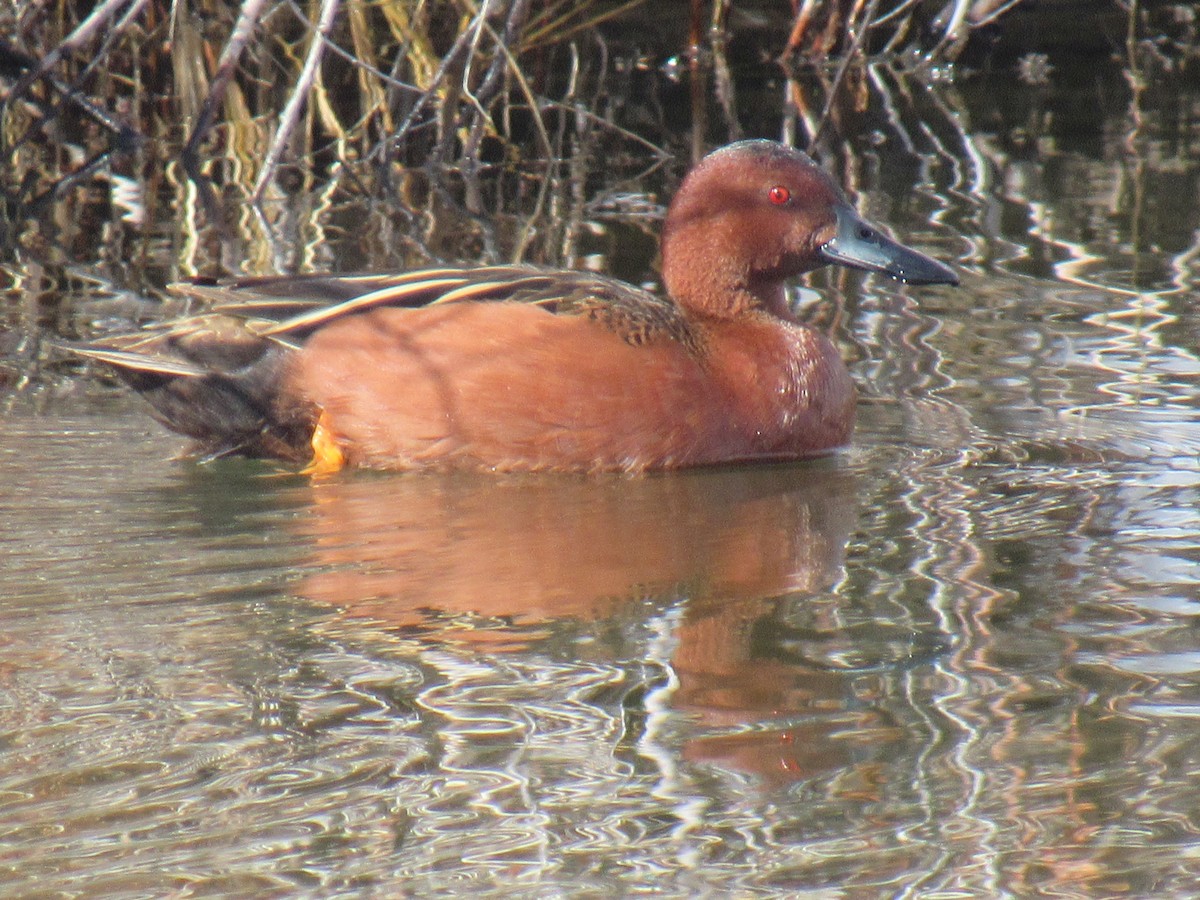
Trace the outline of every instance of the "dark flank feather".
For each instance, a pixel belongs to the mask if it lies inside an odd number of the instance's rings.
[[[215,313],[101,341],[75,351],[113,366],[120,377],[149,402],[155,418],[174,431],[194,439],[196,453],[212,458],[235,454],[302,461],[308,458],[307,445],[316,416],[315,411],[293,410],[284,417],[275,401],[275,386],[291,346],[258,335],[246,328],[246,321]]]

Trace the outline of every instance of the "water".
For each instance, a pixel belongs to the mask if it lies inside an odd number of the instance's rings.
[[[1146,98],[1131,138],[1128,105],[1100,108],[1093,95],[1016,87],[1000,92],[969,80],[912,93],[951,112],[921,128],[885,128],[857,174],[861,206],[921,248],[959,261],[963,287],[914,289],[842,273],[818,275],[797,302],[827,324],[852,362],[862,399],[854,449],[830,462],[626,477],[347,474],[318,482],[244,461],[199,467],[170,459],[179,447],[136,403],[50,349],[49,342],[162,313],[124,286],[179,271],[160,233],[145,269],[94,255],[67,221],[56,251],[13,253],[3,361],[6,410],[0,456],[0,884],[8,896],[284,895],[679,896],[1184,896],[1200,885],[1200,424],[1197,413],[1196,211],[1200,94]],[[644,218],[610,216],[578,256],[644,278]]]

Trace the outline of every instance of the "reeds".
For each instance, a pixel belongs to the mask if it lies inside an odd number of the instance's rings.
[[[157,302],[164,284],[182,277],[312,270],[391,269],[445,260],[527,261],[606,268],[634,281],[652,279],[657,215],[692,155],[742,135],[777,136],[813,151],[859,199],[920,203],[934,242],[948,229],[965,264],[988,267],[1008,244],[995,236],[995,176],[1008,157],[973,117],[982,103],[963,101],[973,82],[955,74],[996,65],[1012,83],[999,100],[1030,103],[1028,134],[1039,134],[1041,93],[1055,88],[1056,62],[1011,39],[1005,27],[1025,12],[1025,3],[948,0],[777,0],[249,0],[41,0],[0,9],[0,269],[10,283],[0,305],[0,383],[38,384],[45,335],[75,339],[181,310]],[[1080,6],[1104,17],[1118,40],[1092,48],[1117,70],[1116,117],[1127,107],[1125,141],[1120,196],[1144,197],[1157,168],[1140,130],[1155,127],[1155,96],[1165,81],[1194,77],[1197,23],[1187,3],[1105,2]],[[923,174],[908,198],[880,198],[873,181],[884,156]],[[1014,194],[1003,205],[1037,215],[1034,201]],[[1084,40],[1089,30],[1073,20],[1070,40]],[[845,311],[830,305],[834,333]]]
[[[7,81],[0,134],[7,152],[47,140],[85,148],[82,166],[49,164],[16,196],[24,205],[57,196],[113,155],[129,155],[147,140],[174,148],[192,180],[220,179],[232,167],[212,165],[255,126],[266,133],[234,168],[256,202],[271,194],[279,175],[354,163],[359,179],[383,173],[395,162],[459,167],[466,170],[513,157],[551,160],[560,150],[549,137],[565,114],[631,137],[630,128],[589,107],[578,80],[581,53],[601,58],[606,51],[599,25],[625,20],[650,22],[664,6],[680,18],[676,51],[692,66],[722,44],[729,14],[738,4],[690,2],[522,0],[244,0],[236,7],[222,0],[102,0],[96,3],[49,0],[9,12],[0,29],[10,36],[0,47],[0,73]],[[936,20],[922,19],[922,5],[905,0],[881,13],[877,0],[798,0],[790,34],[781,46],[784,30],[770,38],[792,64],[830,58],[848,61],[863,52],[890,52],[906,44],[948,57],[970,25],[966,0],[949,0]],[[930,27],[942,28],[930,51]]]
[[[174,183],[172,205],[184,203],[182,177],[191,182],[204,217],[227,222],[246,201],[273,223],[271,206],[335,182],[338,190],[387,199],[402,195],[413,168],[454,174],[464,180],[462,203],[470,215],[483,213],[483,173],[524,173],[534,188],[517,214],[528,218],[547,207],[546,186],[571,166],[583,172],[585,161],[650,166],[689,145],[694,157],[713,141],[740,136],[748,108],[737,100],[734,70],[748,57],[776,60],[787,87],[779,111],[800,143],[820,146],[829,129],[837,132],[869,102],[870,65],[940,77],[980,29],[995,31],[1024,6],[1019,0],[794,0],[790,9],[742,0],[310,0],[187,0],[44,0],[0,14],[0,145],[6,162],[0,192],[8,223],[38,217],[55,201],[100,179],[116,205],[153,204],[163,184]],[[1181,59],[1194,51],[1194,35],[1144,41],[1151,12],[1115,1],[1091,6],[1128,23],[1131,82],[1140,78],[1138,61],[1158,54]],[[673,66],[686,86],[664,100],[662,65]],[[733,38],[752,46],[731,63],[727,55]],[[509,242],[514,253],[529,248],[527,235]]]

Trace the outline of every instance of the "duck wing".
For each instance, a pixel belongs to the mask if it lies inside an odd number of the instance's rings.
[[[309,443],[319,410],[299,407],[279,397],[278,383],[287,359],[316,331],[333,321],[383,307],[419,308],[467,301],[532,304],[556,315],[584,316],[602,324],[636,346],[661,337],[694,345],[687,322],[673,302],[632,285],[596,274],[520,265],[471,268],[437,268],[392,275],[316,275],[252,278],[216,283],[173,284],[172,291],[204,302],[207,313],[152,326],[137,333],[104,338],[72,351],[113,366],[119,376],[150,403],[155,417],[169,428],[196,440],[196,451],[210,458],[236,454],[304,462],[312,455]]]
[[[523,265],[468,268],[437,268],[392,275],[290,276],[244,279],[213,285],[185,284],[171,286],[176,292],[205,301],[214,313],[245,319],[248,330],[295,345],[330,321],[382,307],[416,308],[466,301],[534,304],[558,315],[582,315],[605,324],[631,343],[639,344],[661,335],[683,340],[688,334],[687,323],[674,302],[635,286],[599,274]]]

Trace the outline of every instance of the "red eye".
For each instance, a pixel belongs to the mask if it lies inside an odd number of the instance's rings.
[[[780,185],[778,185],[771,188],[768,193],[768,197],[771,203],[775,205],[785,205],[791,200],[791,193],[789,189]]]

